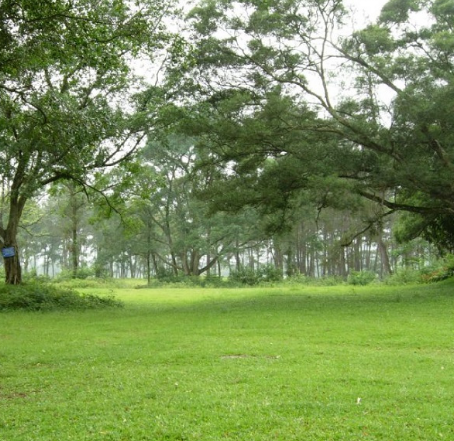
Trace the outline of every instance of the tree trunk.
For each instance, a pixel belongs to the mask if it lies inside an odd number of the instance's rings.
[[[5,283],[15,285],[21,284],[22,280],[22,274],[17,243],[17,235],[19,223],[23,208],[25,204],[25,200],[21,200],[11,201],[10,206],[10,210],[8,224],[6,230],[1,229],[1,234],[4,239],[3,244],[3,248],[10,248],[14,250],[14,256],[4,258],[5,276]]]
[[[354,270],[356,271],[360,271],[363,269],[362,264],[362,241],[361,237],[359,237],[355,240],[354,245],[354,254],[353,258],[354,264]]]
[[[206,266],[200,269],[198,269],[198,275],[202,274],[205,272],[207,272],[207,276],[209,274],[208,272],[211,268],[215,266],[215,265],[218,261],[218,256],[214,256],[209,262],[207,262]],[[219,268],[219,274],[220,272],[220,266]]]
[[[151,284],[151,252],[148,248],[146,258],[147,281],[147,285],[150,286]]]
[[[75,219],[73,219],[72,232],[71,230],[72,238],[71,250],[72,258],[72,278],[76,279],[78,274],[79,264],[79,253],[78,234],[78,230],[77,223]]]
[[[235,259],[236,271],[239,272],[241,268],[241,262],[239,248],[239,242],[240,241],[236,240],[235,254]]]
[[[178,270],[177,259],[175,254],[172,250],[171,252],[171,256],[173,275],[177,277],[178,275]]]
[[[129,262],[130,276],[132,279],[136,278],[136,276],[137,262],[133,255],[129,255],[128,258],[129,258]]]
[[[5,276],[6,274],[5,281],[8,284],[17,285],[21,283],[22,281],[21,273],[21,269],[18,250],[17,245],[13,244],[9,244],[5,242],[6,248],[13,247],[14,249],[14,256],[4,258]]]
[[[193,250],[191,253],[191,275],[199,276],[200,274],[199,269],[200,259],[200,255],[198,251],[197,250]]]
[[[151,256],[153,264],[154,273],[156,276],[159,272],[159,268],[158,263],[156,257],[156,253],[151,253]]]
[[[345,254],[346,250],[344,246],[343,248],[341,245],[339,252],[338,272],[339,274],[342,278],[346,278],[347,274],[346,267],[346,261]]]
[[[382,234],[380,233],[377,243],[378,247],[378,250],[381,262],[381,277],[392,274],[392,271],[390,263],[389,257],[386,246],[383,240]]]

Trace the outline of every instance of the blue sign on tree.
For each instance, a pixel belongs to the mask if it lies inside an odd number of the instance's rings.
[[[6,247],[2,248],[2,256],[5,258],[14,257],[15,255],[15,248],[13,247]]]

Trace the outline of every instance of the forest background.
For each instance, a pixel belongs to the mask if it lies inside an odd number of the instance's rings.
[[[93,1],[89,0],[45,2],[41,6],[25,1],[4,1],[0,8],[0,128],[2,188],[0,206],[2,247],[13,255],[4,259],[6,283],[20,284],[23,273],[80,277],[142,277],[172,280],[181,276],[235,277],[245,282],[289,276],[373,279],[413,271],[431,273],[436,261],[454,249],[454,164],[453,125],[454,1],[390,0],[370,24],[356,20],[340,0],[232,1],[204,1],[183,9],[171,2]]]

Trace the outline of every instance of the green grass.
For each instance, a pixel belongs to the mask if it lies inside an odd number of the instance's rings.
[[[454,439],[454,281],[447,281],[436,285],[396,287],[305,287],[229,290],[144,289],[116,288],[112,293],[125,302],[125,308],[93,311],[36,313],[14,312],[0,314],[0,441],[195,440],[305,440],[342,440],[425,441]],[[107,288],[85,289],[87,293],[111,295],[112,290]]]

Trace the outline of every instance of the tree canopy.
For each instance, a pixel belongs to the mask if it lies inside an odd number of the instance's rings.
[[[63,179],[75,181],[84,186],[92,186],[96,173],[107,167],[111,167],[126,159],[137,149],[145,135],[144,115],[139,111],[133,95],[140,90],[140,84],[131,68],[131,61],[136,57],[152,58],[170,39],[161,23],[171,3],[156,0],[134,4],[125,0],[79,0],[71,2],[64,0],[35,2],[26,0],[4,0],[0,7],[0,175],[2,182],[2,215],[0,230],[2,246],[16,248],[16,257],[5,260],[8,283],[19,283],[21,279],[16,239],[19,222],[26,202],[46,185]]]
[[[157,258],[190,275],[209,270],[224,255],[228,255],[241,241],[230,224],[244,207],[253,207],[262,231],[286,233],[295,229],[297,216],[309,205],[318,214],[326,208],[361,212],[363,225],[355,225],[360,233],[368,229],[381,245],[385,221],[398,212],[404,212],[397,235],[402,241],[421,236],[437,244],[440,250],[454,250],[454,110],[454,4],[452,0],[389,0],[375,22],[347,27],[353,20],[342,0],[201,0],[188,13],[184,22],[168,20],[179,8],[178,2],[155,0],[57,0],[53,1],[5,0],[0,4],[0,176],[2,181],[0,212],[0,246],[15,250],[14,256],[5,259],[7,283],[21,283],[17,234],[26,203],[48,185],[61,181],[73,181],[77,190],[105,192],[122,199],[123,207],[134,208],[136,226],[147,243],[137,249],[150,260]],[[114,191],[113,187],[120,179],[131,188]],[[140,79],[136,66],[143,62],[147,68]],[[236,212],[221,219],[215,212]],[[140,165],[131,160],[141,150]],[[354,232],[342,242],[348,245],[355,236]],[[166,242],[166,253],[154,245]]]
[[[300,0],[253,2],[247,0],[214,2],[209,0],[202,2],[187,16],[193,30],[188,59],[180,66],[173,84],[187,99],[189,111],[182,129],[200,137],[199,146],[210,151],[212,163],[229,164],[229,172],[224,174],[225,181],[240,198],[231,197],[239,203],[262,202],[268,209],[277,208],[303,190],[312,197],[317,196],[319,206],[339,203],[341,192],[345,204],[353,204],[353,194],[375,202],[382,208],[379,218],[397,211],[407,211],[413,219],[406,231],[409,238],[422,234],[448,249],[453,249],[454,172],[453,115],[452,108],[454,47],[452,33],[454,11],[452,1],[390,1],[385,5],[378,20],[353,33],[346,31],[347,12],[340,0]],[[227,194],[222,191],[218,200],[221,206]]]

